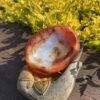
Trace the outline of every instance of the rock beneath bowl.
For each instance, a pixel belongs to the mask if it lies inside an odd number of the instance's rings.
[[[25,67],[26,68],[22,70],[19,76],[17,86],[18,90],[25,96],[31,100],[66,100],[69,96],[74,86],[75,82],[75,80],[80,69],[82,65],[83,64],[79,61],[78,61],[71,63],[68,68],[69,69],[67,69],[63,72],[59,73],[57,73],[61,75],[56,75],[52,77],[45,78],[41,78],[33,74]]]

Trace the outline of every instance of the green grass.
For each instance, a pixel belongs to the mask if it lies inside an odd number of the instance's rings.
[[[34,33],[44,28],[55,25],[62,24],[70,26],[77,34],[79,38],[85,41],[85,46],[87,46],[89,48],[93,48],[97,50],[100,50],[100,5],[100,0],[1,0],[0,3],[0,19],[2,19],[0,22],[1,24],[5,22],[17,22],[27,26],[31,28],[33,32]]]

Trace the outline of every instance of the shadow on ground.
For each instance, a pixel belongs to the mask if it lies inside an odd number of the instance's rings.
[[[27,40],[23,39],[22,40],[22,35],[27,33],[31,33],[32,32],[28,29],[24,27],[24,28],[19,25],[15,23],[10,23],[8,24],[0,25],[0,100],[27,100],[27,99],[20,95],[20,94],[17,90],[17,79],[19,74],[25,63],[24,60],[22,60],[24,53],[23,53],[25,45],[25,44]]]
[[[96,79],[98,80],[100,80],[100,52],[99,51],[97,52],[98,51],[88,49],[88,50],[84,52],[83,57],[84,61],[83,59],[83,64],[84,76],[81,77],[76,80],[76,82],[81,83],[83,84],[80,84],[80,89],[79,87],[80,92],[80,96],[83,96],[85,91],[88,87],[89,86],[91,86],[91,88],[95,88],[99,89],[100,88],[100,84],[99,81],[98,82],[94,79],[98,78]]]

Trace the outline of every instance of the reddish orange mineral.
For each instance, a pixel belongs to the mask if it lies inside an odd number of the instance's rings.
[[[28,67],[32,72],[37,74],[41,76],[49,76],[63,70],[68,67],[68,66],[78,54],[80,49],[79,42],[77,37],[75,33],[67,26],[60,25],[58,26],[51,27],[40,31],[35,35],[30,38],[26,46],[25,54],[26,62],[28,66]]]

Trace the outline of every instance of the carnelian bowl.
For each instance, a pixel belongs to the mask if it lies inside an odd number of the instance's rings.
[[[36,34],[31,37],[28,41],[28,42],[26,46],[25,52],[25,56],[26,62],[28,66],[28,69],[32,71],[34,73],[40,76],[49,76],[59,72],[63,70],[68,67],[68,66],[75,58],[78,55],[80,48],[79,42],[77,37],[75,33],[76,32],[73,32],[71,28],[67,26],[59,25],[57,26],[55,26],[44,29],[40,31]]]

